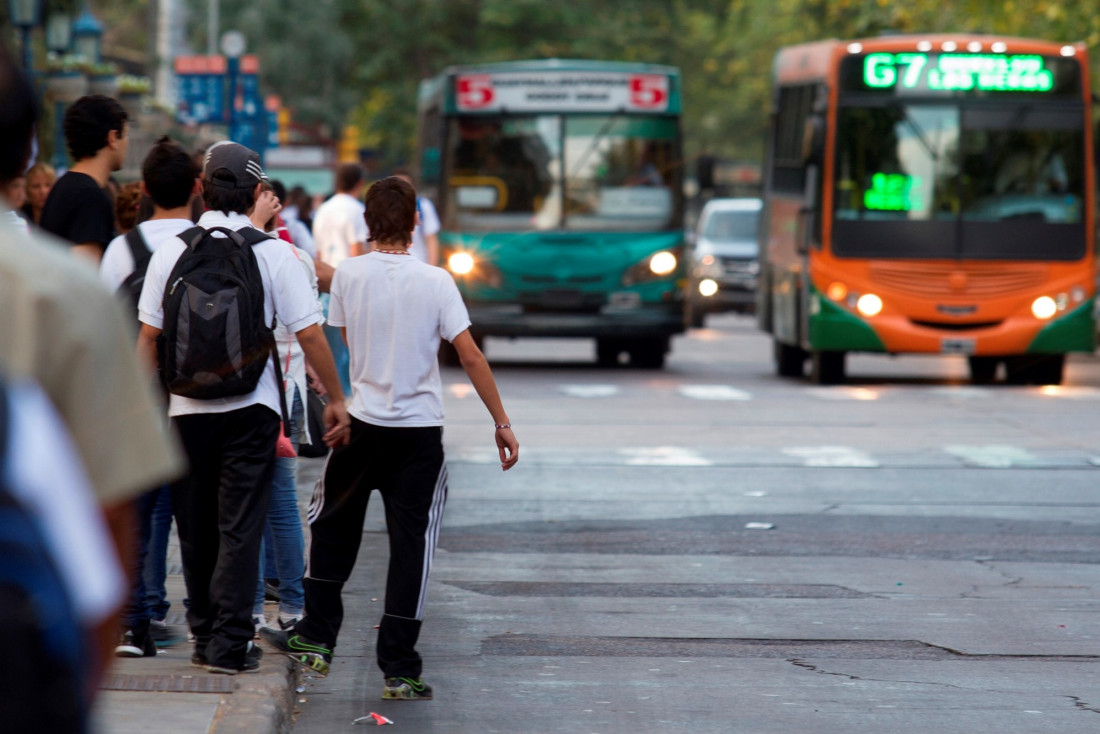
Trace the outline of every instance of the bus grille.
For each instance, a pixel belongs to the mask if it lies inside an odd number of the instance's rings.
[[[968,264],[955,267],[923,264],[909,262],[905,264],[873,264],[869,272],[875,283],[900,292],[924,296],[982,296],[991,297],[1007,295],[1037,287],[1047,279],[1047,268],[1038,264],[1016,265],[1003,263],[989,264]]]

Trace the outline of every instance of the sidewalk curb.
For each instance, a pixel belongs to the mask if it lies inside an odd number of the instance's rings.
[[[236,692],[221,697],[209,734],[284,734],[290,731],[294,702],[296,676],[293,661],[265,644],[261,672],[254,674],[237,675],[238,685]]]

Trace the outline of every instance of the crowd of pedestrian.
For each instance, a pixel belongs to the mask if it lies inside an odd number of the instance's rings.
[[[416,648],[448,484],[442,439],[443,403],[437,353],[442,339],[450,342],[492,418],[502,470],[516,465],[519,447],[487,362],[470,335],[467,311],[452,277],[437,264],[439,216],[403,171],[367,186],[359,165],[345,164],[335,172],[335,194],[314,210],[308,193],[267,179],[258,153],[231,141],[218,142],[197,155],[164,136],[143,160],[141,181],[117,184],[131,133],[127,113],[113,98],[91,94],[70,105],[62,123],[72,165],[60,175],[31,159],[36,119],[34,89],[0,47],[0,307],[0,549],[0,620],[38,667],[37,675],[0,673],[0,719],[19,727],[27,699],[49,694],[56,730],[37,719],[29,730],[84,731],[95,686],[111,655],[155,658],[157,648],[192,641],[192,664],[221,675],[253,672],[262,665],[257,635],[304,665],[327,675],[343,619],[342,590],[354,565],[369,495],[378,488],[385,507],[392,554],[375,653],[384,678],[382,697],[409,700],[432,698]],[[164,565],[174,519],[185,581],[187,631],[169,625]],[[309,547],[297,500],[298,452],[317,445],[329,454],[308,512]],[[26,608],[49,591],[65,604],[68,635],[57,632],[56,610]],[[37,589],[25,571],[33,557],[54,574],[36,573]],[[321,422],[310,426],[308,405],[322,403]],[[265,594],[279,599],[275,615],[264,615]],[[50,683],[33,694],[29,681]]]

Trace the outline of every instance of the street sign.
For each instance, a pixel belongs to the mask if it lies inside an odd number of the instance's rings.
[[[225,122],[227,111],[225,96],[225,87],[226,61],[225,57],[214,55],[203,56],[180,56],[175,59],[175,70],[178,81],[179,100],[177,114],[179,121],[184,124],[192,125]]]

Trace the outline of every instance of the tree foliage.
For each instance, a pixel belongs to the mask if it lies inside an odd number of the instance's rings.
[[[554,57],[641,61],[678,65],[683,72],[687,152],[754,158],[760,154],[770,101],[770,71],[775,51],[783,45],[825,38],[861,38],[888,32],[905,33],[965,32],[1023,36],[1068,42],[1085,41],[1093,52],[1100,51],[1100,17],[1088,3],[1053,4],[1046,0],[958,0],[954,2],[871,0],[576,0],[563,3],[527,0],[255,0],[232,9],[223,1],[223,29],[236,23],[262,58],[265,85],[282,95],[300,119],[324,120],[336,128],[347,120],[359,126],[362,144],[379,150],[388,161],[409,160],[414,152],[417,83],[453,64]]]

